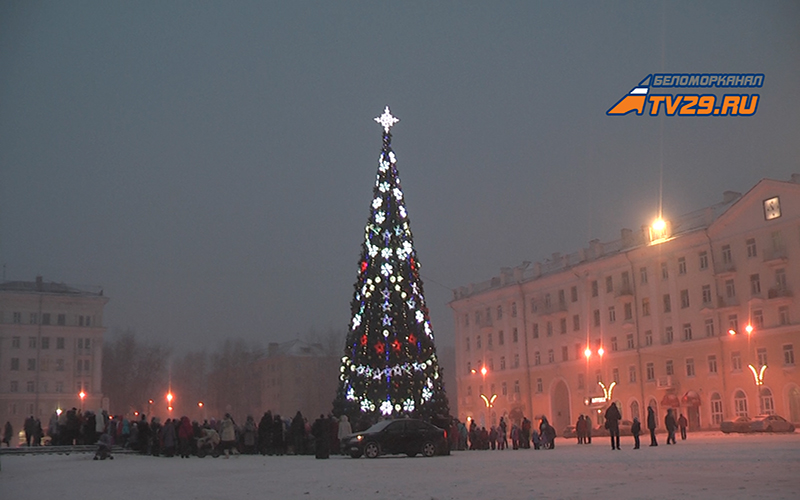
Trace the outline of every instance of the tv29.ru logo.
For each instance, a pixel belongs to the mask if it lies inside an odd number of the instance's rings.
[[[756,113],[759,98],[758,94],[725,95],[720,98],[714,94],[700,95],[667,95],[648,95],[648,101],[650,105],[650,116],[656,116],[661,112],[662,106],[667,116],[706,116],[710,115],[725,116],[750,116]]]

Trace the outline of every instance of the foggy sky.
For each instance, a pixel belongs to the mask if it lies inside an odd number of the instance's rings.
[[[664,213],[679,214],[718,202],[724,190],[745,191],[763,177],[785,180],[800,169],[800,8],[796,2],[571,2],[540,5],[536,2],[51,2],[5,1],[0,4],[0,259],[8,279],[53,281],[102,286],[110,298],[104,323],[110,328],[133,328],[138,334],[183,348],[212,347],[225,336],[277,342],[304,335],[308,330],[346,329],[364,226],[368,218],[382,130],[373,120],[387,104],[401,121],[393,128],[393,143],[438,344],[453,344],[452,288],[497,276],[500,268],[577,250],[594,238],[616,240],[622,227],[637,228],[653,219],[663,190]],[[682,73],[765,73],[759,108],[754,117],[608,117],[604,113],[648,74],[660,71]]]

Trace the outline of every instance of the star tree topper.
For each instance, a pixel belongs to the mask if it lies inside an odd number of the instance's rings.
[[[386,133],[388,133],[391,127],[396,123],[400,121],[399,119],[390,114],[390,110],[388,104],[385,108],[384,113],[380,116],[373,119],[383,127]]]

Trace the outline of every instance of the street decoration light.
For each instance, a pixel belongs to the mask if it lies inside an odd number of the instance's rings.
[[[755,384],[757,387],[763,385],[763,379],[764,375],[767,365],[762,365],[758,371],[751,363],[748,366],[752,373],[754,377]]]
[[[480,396],[483,400],[487,408],[492,408],[497,396],[496,394],[492,395],[491,398],[486,398],[488,397],[482,394]]]
[[[599,385],[600,385],[603,390],[604,396],[607,402],[611,400],[613,391],[615,386],[616,386],[616,382],[612,382],[608,387],[605,386],[601,380],[598,384]]]

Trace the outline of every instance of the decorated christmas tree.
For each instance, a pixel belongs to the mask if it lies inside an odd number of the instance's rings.
[[[400,120],[392,116],[387,105],[383,115],[374,119],[383,127],[383,146],[378,163],[378,170],[360,257],[354,295],[351,304],[351,319],[340,371],[340,384],[334,404],[335,415],[347,414],[353,421],[375,420],[379,417],[407,415],[434,421],[450,414],[434,342],[434,338],[420,274],[420,265],[414,246],[407,212],[396,165],[396,157],[391,147],[391,127]]]

